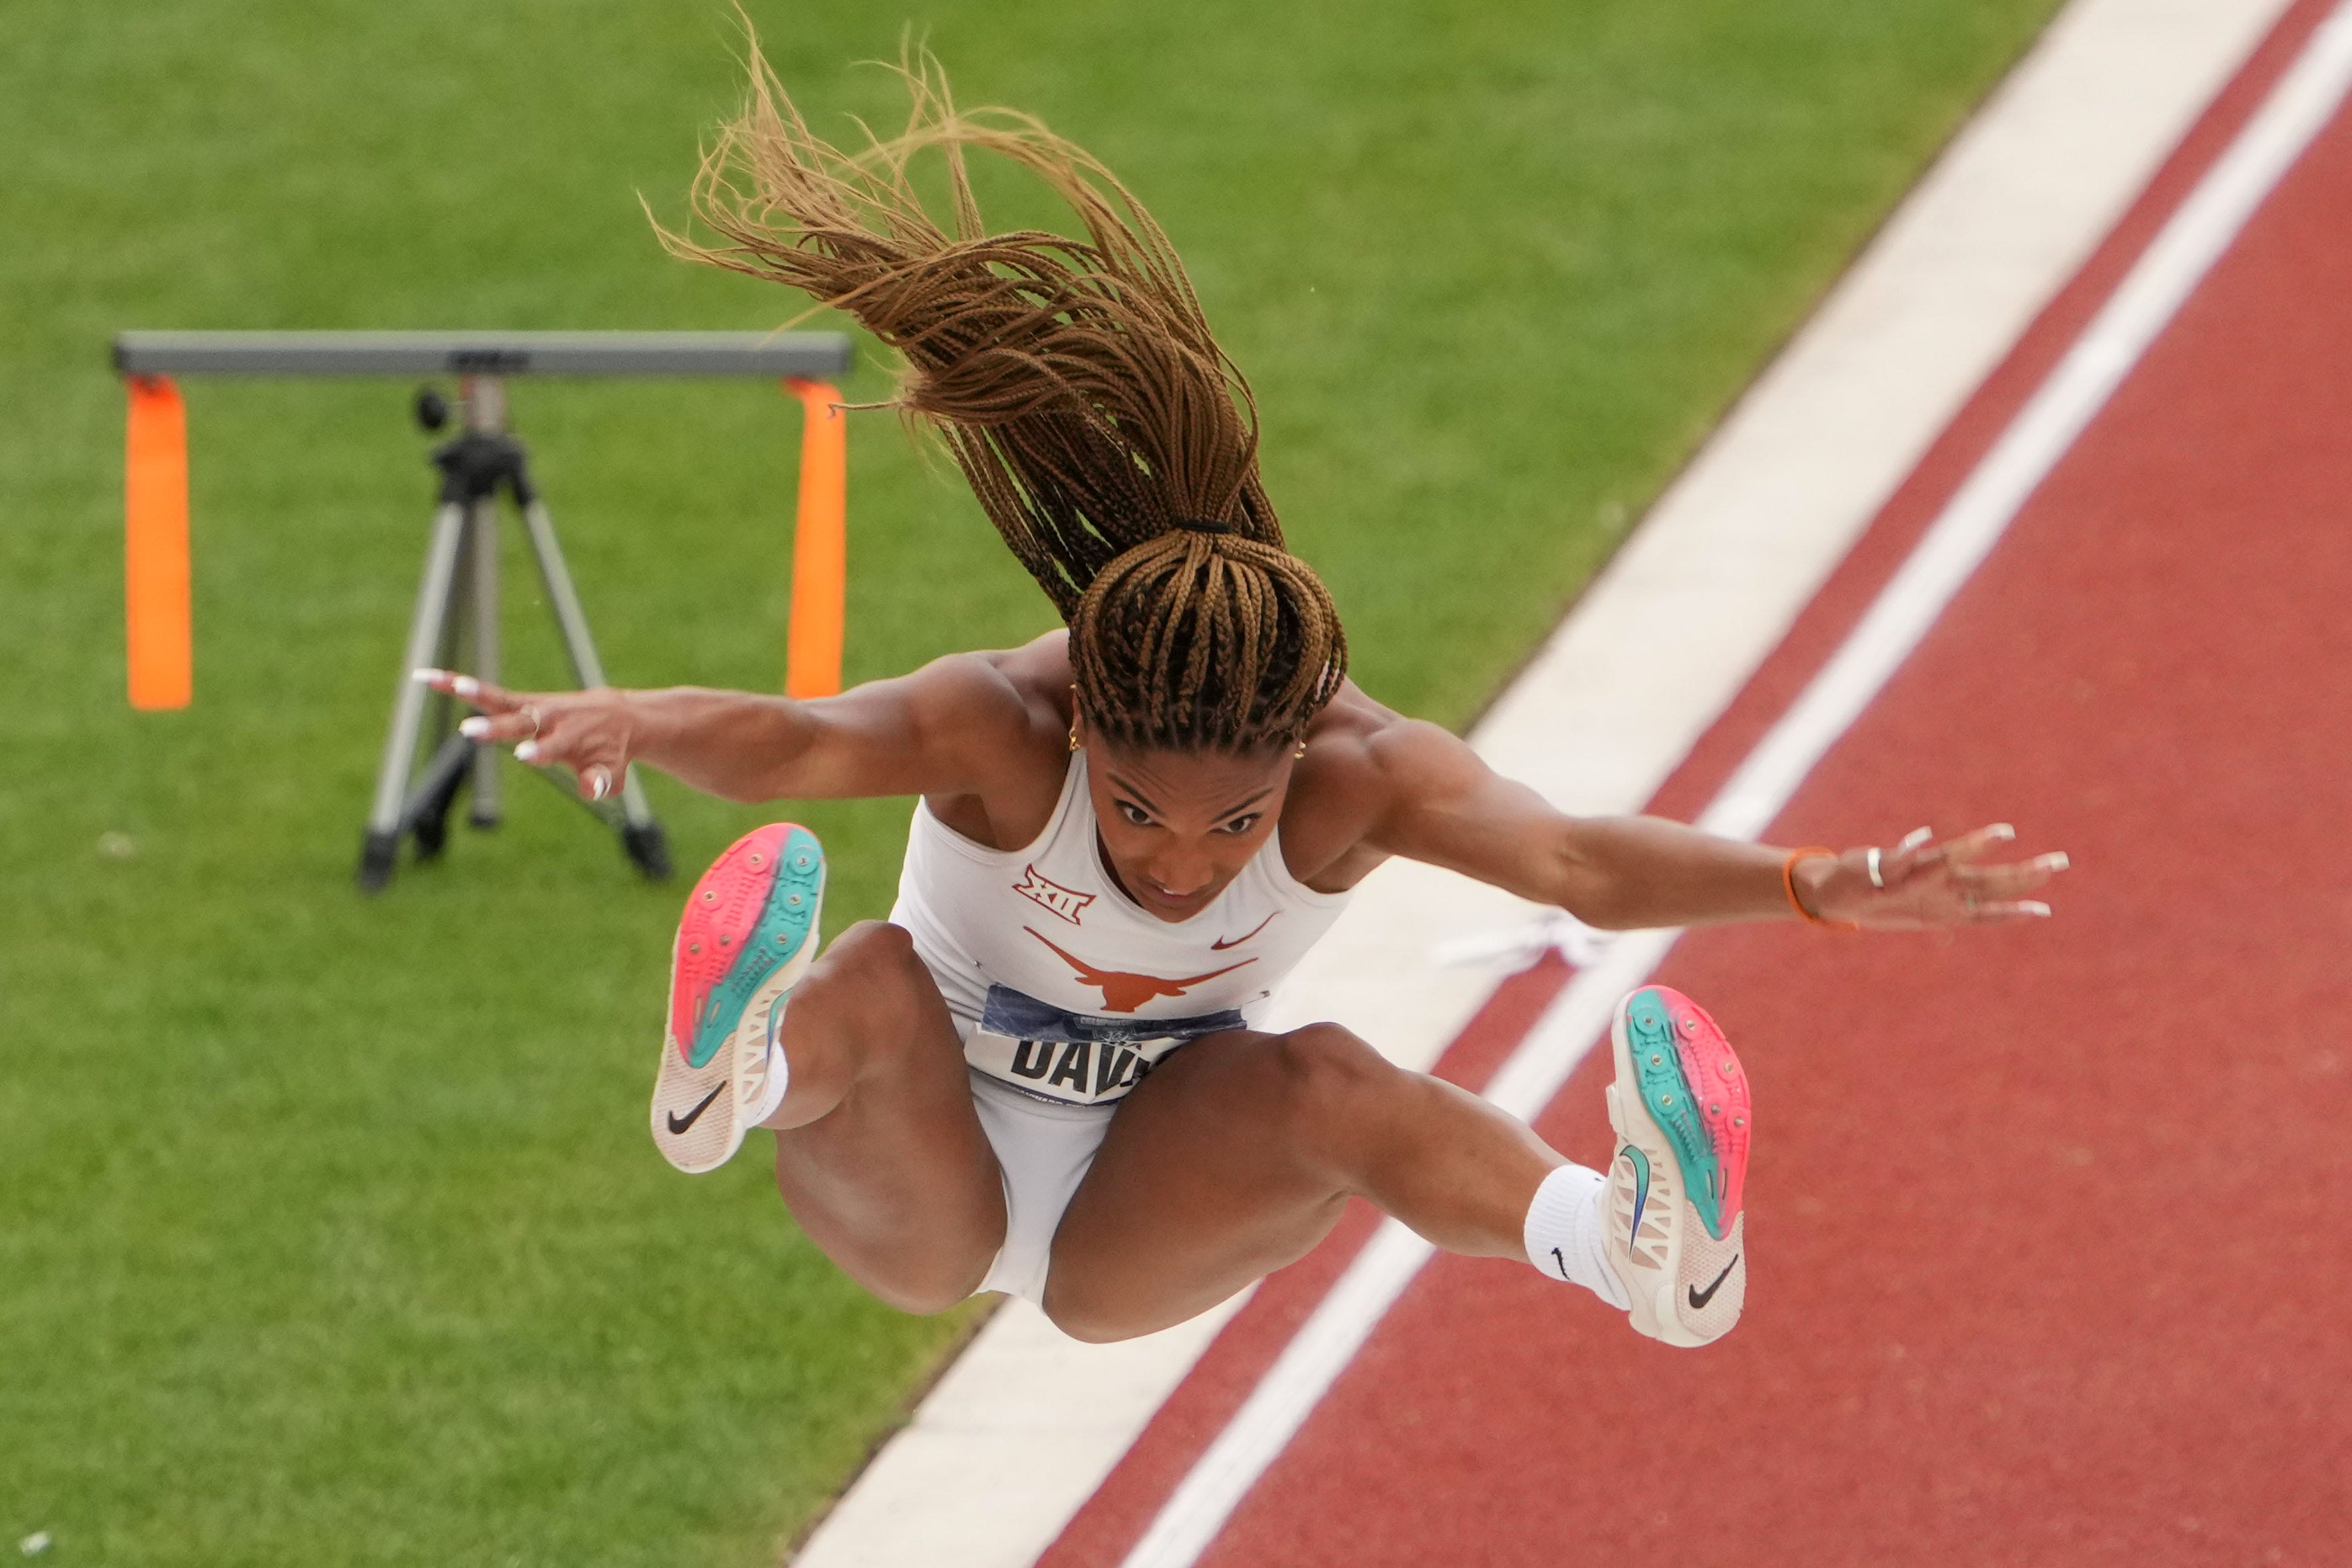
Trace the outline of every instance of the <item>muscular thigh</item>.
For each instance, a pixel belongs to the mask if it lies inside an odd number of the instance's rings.
[[[888,1302],[911,1311],[941,1310],[975,1289],[1003,1240],[1004,1213],[999,1168],[974,1111],[958,1032],[936,986],[901,929],[867,921],[839,937],[793,994],[782,1032],[791,1080],[777,1136],[776,1170],[780,1192],[803,1229],[845,1272]]]
[[[1300,1134],[1305,1096],[1317,1069],[1297,1037],[1238,1032],[1205,1037],[1175,1053],[1122,1101],[1098,1154],[1067,1209],[1055,1236],[1045,1295],[1047,1311],[1065,1331],[1085,1340],[1121,1339],[1185,1321],[1307,1252],[1330,1230],[1343,1210],[1347,1194]]]

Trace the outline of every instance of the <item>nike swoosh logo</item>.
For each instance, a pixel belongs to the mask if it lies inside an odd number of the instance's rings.
[[[1280,911],[1276,910],[1270,914],[1255,927],[1240,938],[1226,940],[1213,940],[1211,944],[1213,951],[1223,951],[1247,942],[1263,931]]]
[[[680,1135],[688,1131],[728,1086],[722,1081],[682,1119],[675,1112],[667,1113],[667,1123],[671,1135]]]
[[[1689,1304],[1695,1310],[1702,1310],[1706,1307],[1739,1260],[1738,1255],[1735,1257],[1704,1292],[1699,1291],[1696,1286],[1687,1288]]]
[[[1639,1149],[1629,1144],[1621,1149],[1621,1157],[1630,1157],[1634,1167],[1636,1178],[1635,1194],[1627,1243],[1629,1252],[1638,1241],[1641,1224],[1646,1205],[1646,1199],[1649,1184],[1649,1170],[1647,1159]]]

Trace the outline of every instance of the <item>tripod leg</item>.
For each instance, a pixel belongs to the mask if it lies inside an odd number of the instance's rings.
[[[449,604],[465,519],[465,507],[450,501],[438,507],[396,687],[394,706],[357,876],[362,891],[378,891],[390,880],[397,851],[405,795],[428,691],[411,676],[414,669],[428,663],[440,645],[448,620]]]
[[[411,802],[405,808],[418,859],[436,858],[446,846],[446,817],[463,773],[452,776],[448,787]],[[469,576],[461,569],[455,574],[434,666],[459,671],[470,668],[469,654],[461,634],[469,619]],[[417,753],[427,758],[437,758],[450,740],[457,716],[455,699],[436,690],[428,698]],[[457,561],[465,562],[471,526],[470,518],[459,542]]]
[[[585,617],[544,502],[534,497],[524,505],[523,515],[532,551],[577,679],[583,688],[604,686],[605,679]],[[625,852],[646,878],[666,879],[672,871],[663,830],[652,814],[642,785],[633,767],[625,771],[621,790],[622,836]]]
[[[493,685],[500,681],[499,569],[499,514],[495,500],[487,497],[473,504],[468,530],[471,559],[471,605],[474,621],[474,675]],[[501,817],[499,774],[499,747],[477,746],[470,765],[471,802],[468,820],[478,829],[496,827]]]
[[[605,685],[605,679],[583,609],[558,542],[545,503],[534,498],[523,506],[524,520],[534,556],[555,615],[577,679],[583,689]]]
[[[455,699],[445,693],[435,691],[427,699],[424,734],[424,748],[428,752],[437,748],[452,731],[457,719]],[[437,668],[462,669],[466,667],[460,661],[462,652],[457,634],[457,619],[463,612],[463,594],[457,594],[432,664]]]

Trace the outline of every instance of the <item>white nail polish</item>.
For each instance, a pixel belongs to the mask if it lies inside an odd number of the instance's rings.
[[[1986,830],[1987,837],[1991,839],[2003,841],[2014,839],[2016,832],[2012,825],[2005,823],[1999,823],[1990,826]]]
[[[516,746],[514,754],[518,761],[528,763],[533,763],[538,756],[539,749],[537,742],[531,740],[525,740]]]
[[[2025,900],[2017,905],[2021,912],[2035,918],[2049,918],[2052,912],[2050,906],[2040,901]]]
[[[440,678],[444,672],[429,667],[419,667],[412,670],[412,680],[423,683],[429,683]]]
[[[478,695],[480,689],[478,680],[469,676],[457,675],[452,679],[452,689],[456,695],[469,700]]]
[[[610,786],[608,777],[602,770],[598,770],[591,780],[591,798],[601,800],[609,793]]]
[[[2053,871],[2065,870],[2071,864],[2069,857],[2063,852],[2052,852],[2037,858],[2034,863],[2037,868]]]
[[[1898,852],[1908,851],[1927,844],[1932,837],[1932,828],[1923,826],[1914,830],[1901,840],[1898,846]]]
[[[457,727],[460,734],[468,739],[480,739],[488,730],[488,719],[479,715],[474,715],[462,720]]]

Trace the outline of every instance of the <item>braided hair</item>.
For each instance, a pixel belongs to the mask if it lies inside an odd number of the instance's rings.
[[[1330,595],[1310,568],[1289,552],[1258,476],[1256,405],[1244,378],[1214,342],[1180,259],[1151,216],[1101,163],[1031,117],[1004,110],[958,111],[937,63],[922,55],[899,67],[911,103],[905,131],[846,153],[814,136],[754,47],[751,97],[707,151],[692,192],[692,211],[719,237],[709,246],[661,229],[673,254],[790,285],[852,315],[907,362],[894,405],[935,427],[992,523],[1067,623],[1079,704],[1090,727],[1128,746],[1243,751],[1293,742],[1341,686],[1347,644]],[[969,153],[994,153],[1035,174],[1071,208],[1087,237],[985,229],[966,169]],[[941,228],[914,188],[909,162],[928,149],[944,158],[951,226]]]

